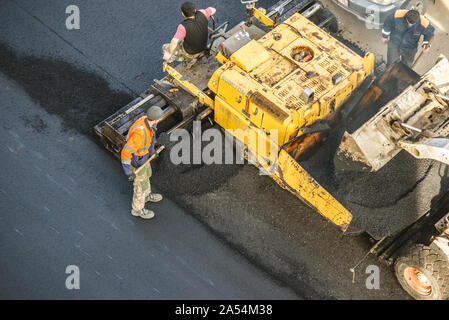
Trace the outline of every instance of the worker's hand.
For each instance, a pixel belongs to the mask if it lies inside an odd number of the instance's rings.
[[[163,58],[163,60],[168,61],[171,57],[172,56],[169,52],[165,52]]]
[[[383,43],[384,45],[388,43],[389,39],[387,38],[381,38],[382,45]]]
[[[132,174],[128,176],[128,181],[133,182],[135,178],[135,174]]]
[[[422,53],[425,54],[430,50],[430,46],[425,45],[424,47],[423,45],[423,48]]]

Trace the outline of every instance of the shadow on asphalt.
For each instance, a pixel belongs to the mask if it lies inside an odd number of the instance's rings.
[[[19,55],[4,43],[0,43],[0,71],[2,72],[22,86],[33,100],[41,105],[48,113],[59,116],[62,120],[66,129],[74,129],[83,134],[91,134],[94,126],[118,109],[131,101],[132,97],[126,93],[111,90],[107,81],[96,74],[78,68],[67,62],[46,57],[40,57],[24,55]],[[39,127],[38,119],[34,125],[38,131],[46,128]],[[32,118],[26,121],[33,121]]]

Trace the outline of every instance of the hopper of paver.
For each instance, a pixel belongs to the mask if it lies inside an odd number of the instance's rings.
[[[416,158],[427,158],[449,164],[449,141],[446,137],[449,133],[449,99],[446,95],[449,91],[449,63],[446,57],[441,56],[435,66],[413,84],[409,86],[396,98],[390,101],[384,106],[370,119],[353,133],[345,132],[335,158],[334,164],[337,168],[349,170],[362,170],[377,171],[384,166],[403,149]],[[382,89],[382,84],[377,83],[365,94],[365,99],[373,103],[382,96],[378,94]],[[398,74],[392,72],[399,67],[393,65],[386,73],[390,80]],[[400,73],[408,76],[413,72],[407,70]],[[406,69],[404,65],[400,64],[399,68]]]

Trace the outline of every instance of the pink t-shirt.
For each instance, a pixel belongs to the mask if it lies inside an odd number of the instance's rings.
[[[174,36],[174,38],[179,39],[177,40],[182,40],[184,39],[186,35],[186,31],[185,27],[181,24],[179,24],[176,32]],[[212,14],[212,10],[210,7],[206,9],[203,9],[197,10],[203,13],[206,16],[207,20],[209,19]]]

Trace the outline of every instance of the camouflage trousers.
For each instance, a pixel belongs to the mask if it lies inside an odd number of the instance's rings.
[[[144,166],[140,167],[138,172],[136,173],[137,170],[133,168],[133,172],[135,175],[133,187],[134,187],[133,194],[132,208],[135,212],[143,209],[145,205],[145,200],[147,196],[151,193],[151,187],[149,179],[152,174],[152,170],[149,162],[144,165]]]
[[[183,40],[178,41],[178,42],[177,46],[174,51],[172,57],[166,62],[171,63],[175,61],[179,61],[193,64],[194,63],[196,62],[198,57],[202,54],[202,52],[195,54],[191,54],[187,53],[184,49],[183,42]],[[165,54],[165,52],[168,52],[170,44],[168,43],[167,43],[162,46],[162,54]]]

